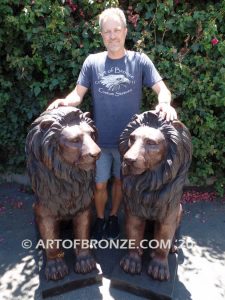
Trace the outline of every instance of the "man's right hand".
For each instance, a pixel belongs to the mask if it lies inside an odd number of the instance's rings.
[[[77,85],[73,91],[63,99],[57,99],[50,104],[47,108],[47,110],[51,110],[60,106],[72,106],[76,107],[80,105],[84,96],[88,89],[88,88],[85,87],[80,85]]]
[[[60,106],[67,106],[69,105],[68,100],[64,99],[57,99],[51,103],[47,108],[47,110],[51,110],[55,108],[58,108]]]

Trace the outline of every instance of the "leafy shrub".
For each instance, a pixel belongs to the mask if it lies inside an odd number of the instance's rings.
[[[24,142],[29,125],[46,107],[53,99],[64,96],[74,88],[81,66],[88,53],[98,52],[104,49],[99,32],[97,16],[104,8],[115,5],[122,7],[127,15],[129,32],[126,43],[127,48],[146,52],[154,62],[171,91],[173,95],[173,102],[181,119],[191,131],[193,137],[194,155],[190,176],[192,183],[197,184],[204,184],[209,177],[215,177],[218,191],[222,191],[224,183],[223,172],[225,163],[224,152],[225,145],[224,138],[225,118],[224,107],[225,85],[225,43],[223,39],[225,32],[225,22],[224,17],[225,1],[174,1],[170,0],[162,1],[148,1],[144,0],[132,1],[74,1],[70,0],[64,1],[35,0],[31,1],[8,0],[2,0],[0,6],[1,13],[0,20],[0,39],[1,43],[0,58],[1,62],[0,71],[1,90],[0,95],[0,118],[1,122],[0,141],[0,170],[23,170],[25,165],[24,150]],[[156,96],[148,89],[144,89],[142,110],[147,110],[154,107],[156,103]],[[81,109],[90,110],[90,97],[86,97]]]

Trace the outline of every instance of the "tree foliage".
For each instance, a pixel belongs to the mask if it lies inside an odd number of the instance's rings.
[[[225,89],[225,20],[224,16],[225,8],[225,0],[219,1],[174,1],[170,0],[160,1],[148,1],[144,0],[132,1],[87,1],[64,1],[34,0],[30,1],[8,0],[2,0],[0,4],[0,41],[1,45],[0,54],[0,81],[1,85],[0,96],[0,118],[1,122],[0,139],[0,171],[11,170],[21,170],[25,167],[24,144],[29,125],[46,107],[53,99],[64,96],[74,88],[82,63],[88,54],[104,50],[99,32],[98,21],[98,15],[104,8],[117,5],[123,9],[127,17],[129,31],[126,44],[127,48],[145,52],[153,61],[172,93],[173,97],[173,103],[177,110],[180,118],[190,130],[193,137],[194,155],[190,176],[191,181],[196,184],[204,184],[209,177],[215,177],[218,190],[222,191],[224,182],[223,175],[225,163],[224,152],[225,144],[224,139],[225,117],[224,109]],[[142,110],[148,110],[154,107],[156,103],[156,96],[148,89],[144,89]],[[86,97],[81,109],[90,110],[90,98]]]

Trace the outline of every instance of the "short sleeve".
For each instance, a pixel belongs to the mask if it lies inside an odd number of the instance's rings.
[[[89,55],[85,60],[81,69],[77,82],[77,84],[81,85],[87,88],[90,88],[91,86],[91,67],[92,69],[91,62],[91,55]]]
[[[153,63],[150,59],[146,54],[142,53],[140,59],[141,64],[142,68],[142,75],[143,85],[149,87],[151,87],[158,82],[162,80],[162,78],[159,73],[155,67]]]

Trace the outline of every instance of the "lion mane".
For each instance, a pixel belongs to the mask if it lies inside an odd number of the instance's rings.
[[[119,148],[122,159],[129,148],[128,144],[130,135],[133,131],[141,126],[147,126],[159,129],[166,139],[167,148],[165,158],[157,168],[153,171],[147,170],[143,173],[139,175],[131,175],[127,174],[123,176],[123,189],[125,206],[133,215],[156,221],[162,221],[169,212],[179,204],[183,191],[183,187],[185,183],[188,169],[191,163],[192,151],[191,136],[184,124],[177,120],[169,123],[165,120],[161,119],[154,111],[148,111],[139,115],[135,115],[126,127],[120,137],[120,141]],[[122,174],[126,167],[123,161],[122,162]]]
[[[50,210],[53,215],[59,218],[63,218],[73,216],[78,212],[83,211],[89,207],[93,198],[94,180],[94,170],[87,171],[79,169],[74,165],[72,165],[63,160],[60,154],[58,143],[60,133],[65,126],[78,125],[85,122],[94,129],[94,140],[97,140],[97,131],[92,120],[88,117],[88,113],[82,113],[79,109],[72,107],[57,107],[59,108],[43,112],[32,124],[26,139],[25,153],[26,152],[28,174],[31,180],[31,185],[36,196],[41,203]]]

